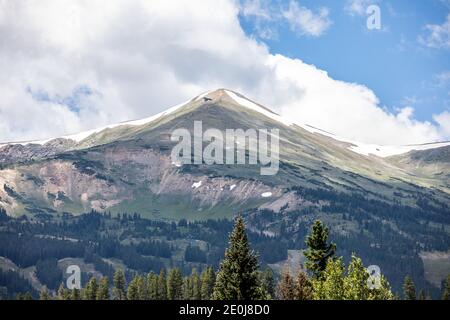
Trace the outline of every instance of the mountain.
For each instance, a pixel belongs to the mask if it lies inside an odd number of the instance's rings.
[[[179,218],[229,217],[234,212],[255,207],[277,209],[287,206],[288,210],[295,210],[302,202],[289,189],[293,187],[316,188],[369,195],[378,200],[409,202],[395,195],[404,192],[421,194],[425,197],[448,202],[450,190],[448,161],[419,160],[432,151],[435,156],[442,154],[443,160],[450,149],[450,143],[403,147],[396,147],[401,150],[420,149],[409,153],[383,158],[372,154],[365,155],[370,146],[349,142],[310,126],[293,124],[266,108],[230,90],[220,89],[204,94],[150,118],[117,124],[78,134],[45,141],[9,144],[0,146],[0,204],[10,215],[19,215],[28,212],[60,212],[81,213],[91,209],[114,212],[137,211],[148,217]],[[187,165],[180,167],[170,161],[170,151],[175,144],[169,138],[175,128],[188,128],[191,132],[195,120],[203,122],[203,128],[232,129],[267,128],[280,130],[280,170],[276,176],[262,176],[257,173],[259,167],[247,165]],[[392,155],[394,147],[383,147]],[[181,216],[179,208],[183,208]]]
[[[368,263],[379,265],[397,289],[405,274],[411,274],[416,282],[436,289],[445,275],[450,272],[450,142],[405,146],[378,146],[354,142],[306,124],[295,124],[263,106],[232,90],[220,89],[202,94],[188,101],[149,118],[116,124],[78,134],[42,141],[0,144],[0,206],[12,217],[25,215],[31,220],[43,217],[59,217],[62,213],[76,216],[93,210],[115,214],[136,212],[145,218],[168,222],[181,220],[198,221],[209,219],[229,218],[239,212],[244,214],[254,235],[253,241],[262,253],[262,261],[276,268],[284,263],[284,259],[293,255],[293,249],[302,249],[306,232],[314,219],[319,218],[328,225],[342,255],[348,258],[355,251]],[[203,129],[216,128],[223,132],[227,129],[279,129],[279,172],[272,176],[260,175],[260,165],[232,165],[180,164],[171,160],[171,150],[178,143],[171,140],[171,133],[176,129],[184,128],[194,134],[194,121],[202,121]],[[212,239],[209,244],[213,249],[216,244]],[[257,233],[269,238],[258,238]]]

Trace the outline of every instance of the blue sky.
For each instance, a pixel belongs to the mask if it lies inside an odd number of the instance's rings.
[[[375,2],[381,8],[381,30],[370,30],[365,26],[368,15],[349,12],[346,8],[350,1],[301,0],[299,4],[315,12],[325,7],[329,10],[328,18],[333,22],[320,36],[301,35],[291,29],[288,23],[279,18],[262,22],[253,16],[240,15],[240,23],[247,34],[256,38],[267,45],[271,53],[279,53],[292,58],[297,58],[326,71],[332,78],[365,85],[373,90],[380,100],[380,104],[392,111],[405,106],[415,107],[415,117],[420,120],[432,120],[432,115],[450,109],[449,92],[449,81],[441,78],[450,70],[450,55],[449,48],[430,48],[420,42],[420,37],[427,36],[425,26],[430,24],[441,25],[445,22],[449,11],[449,2],[440,0],[413,0],[367,1],[367,5]],[[278,7],[287,7],[287,1],[261,1],[261,7],[275,14]],[[271,30],[272,36],[268,38],[260,34],[258,28],[261,24],[263,28]]]

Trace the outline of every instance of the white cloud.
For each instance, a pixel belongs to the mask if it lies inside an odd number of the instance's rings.
[[[445,22],[441,25],[435,24],[429,24],[424,27],[426,34],[419,36],[419,42],[423,45],[427,46],[427,47],[439,49],[442,48],[446,49],[450,49],[450,14],[448,14]]]
[[[332,22],[329,16],[329,10],[324,7],[319,9],[317,13],[315,13],[309,9],[305,7],[301,6],[295,1],[290,1],[288,9],[284,10],[282,13],[284,17],[288,22],[292,30],[296,31],[301,35],[307,35],[317,37],[321,35],[331,26]]]
[[[170,2],[160,0],[146,1],[142,0],[114,1],[24,0],[20,1],[0,1],[0,141],[46,138],[93,128],[120,121],[146,117],[210,89],[225,87],[237,90],[299,122],[307,123],[355,140],[385,144],[418,143],[448,138],[447,123],[442,115],[434,118],[440,126],[415,120],[411,108],[404,109],[397,114],[389,113],[381,107],[375,94],[367,87],[332,79],[325,72],[303,62],[280,55],[271,55],[265,45],[245,35],[238,21],[239,5],[232,0],[202,1],[198,0]],[[324,27],[316,26],[307,30],[312,34],[323,32]],[[80,87],[90,88],[92,94],[75,94]],[[323,12],[317,15],[326,21],[329,15]],[[305,21],[315,21],[316,13]],[[77,98],[75,107],[68,102]]]
[[[366,15],[366,11],[369,6],[378,2],[379,1],[367,0],[347,0],[345,5],[344,7],[344,11],[348,14],[352,16],[361,16]]]
[[[260,38],[265,40],[278,38],[278,34],[277,30],[279,21],[279,6],[276,7],[273,5],[271,0],[244,0],[240,2],[240,13],[243,17],[252,21],[253,27],[255,31]]]
[[[272,18],[269,7],[270,3],[266,1],[260,0],[243,0],[241,6],[241,14],[248,17],[249,16],[256,17],[260,18],[264,20],[271,20]]]
[[[434,115],[434,119],[439,125],[443,135],[449,137],[450,137],[450,112],[446,111],[445,111],[438,115]]]

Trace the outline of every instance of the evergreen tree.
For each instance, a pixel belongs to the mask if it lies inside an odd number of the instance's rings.
[[[70,298],[70,294],[69,290],[65,288],[64,283],[61,283],[57,291],[57,298],[60,300],[69,300]]]
[[[450,300],[450,273],[447,277],[446,281],[444,281],[443,289],[442,300]]]
[[[348,271],[344,281],[345,299],[350,300],[366,300],[369,298],[370,290],[367,282],[370,276],[366,269],[363,265],[362,260],[355,255],[352,255],[351,261],[348,267]]]
[[[419,291],[419,295],[418,300],[428,300],[427,294],[426,293],[424,289],[422,289]]]
[[[307,236],[306,241],[307,249],[304,253],[305,257],[307,258],[306,267],[308,271],[312,272],[313,278],[318,279],[326,267],[328,260],[334,256],[336,249],[336,245],[333,243],[328,244],[328,238],[329,232],[327,227],[323,225],[320,220],[316,220],[313,226],[311,234]]]
[[[108,300],[110,299],[109,288],[109,281],[108,277],[102,277],[102,278],[100,281],[100,282],[97,293],[97,300]]]
[[[327,265],[320,278],[313,278],[312,282],[313,286],[313,295],[314,299],[323,300],[341,300],[345,299],[344,279],[345,277],[345,267],[341,258],[335,259],[328,259]]]
[[[42,300],[51,300],[51,296],[48,291],[46,287],[45,287],[40,291],[40,295],[39,299]]]
[[[185,277],[183,285],[183,296],[185,300],[189,300],[193,299],[193,288],[192,284],[191,279],[190,277]]]
[[[192,290],[192,299],[195,300],[201,300],[201,280],[198,274],[196,269],[194,268],[190,277],[191,278]]]
[[[138,286],[139,276],[135,276],[130,282],[128,286],[127,293],[127,299],[130,300],[139,300],[139,290]]]
[[[71,296],[70,299],[73,300],[81,300],[81,297],[80,290],[76,288],[73,288],[71,292]]]
[[[414,283],[410,276],[406,276],[404,281],[403,288],[404,296],[405,300],[416,300],[416,291]]]
[[[148,293],[148,297],[150,300],[154,300],[158,299],[158,276],[153,272],[149,272],[149,273],[147,276],[147,283]]]
[[[204,300],[211,300],[214,289],[216,278],[215,272],[213,268],[212,267],[208,267],[203,271],[202,276],[201,284],[202,282],[201,293],[201,298]]]
[[[269,300],[275,298],[275,290],[274,277],[272,269],[268,268],[266,268],[266,270],[260,273],[261,293],[264,298],[265,299]]]
[[[157,283],[157,299],[160,300],[166,300],[167,298],[167,286],[166,273],[164,267],[160,272]]]
[[[281,274],[280,281],[279,281],[277,290],[278,292],[278,297],[282,300],[294,300],[295,298],[295,284],[293,279],[290,273],[289,266],[285,265]]]
[[[167,282],[167,298],[170,300],[179,300],[183,298],[183,278],[181,272],[178,268],[174,268],[169,271]]]
[[[392,293],[390,285],[387,280],[384,276],[381,276],[381,287],[370,290],[370,293],[369,300],[394,300],[395,298],[394,294]]]
[[[138,281],[138,295],[140,300],[148,300],[149,298],[147,283],[146,278],[143,276],[139,276]]]
[[[31,293],[30,292],[26,292],[24,293],[20,293],[16,295],[16,300],[33,300],[33,297]]]
[[[96,300],[97,296],[98,286],[97,280],[95,277],[91,277],[86,286],[84,291],[83,292],[83,299],[86,300]]]
[[[245,230],[244,220],[239,216],[235,219],[235,225],[230,237],[229,246],[225,252],[225,257],[220,266],[213,294],[213,298],[217,300],[254,300],[262,298],[260,292],[258,274],[258,262],[256,256],[250,247]]]
[[[294,295],[296,300],[312,300],[313,298],[312,284],[311,283],[307,276],[307,274],[300,269],[297,275],[297,277],[295,285],[295,291]]]
[[[125,300],[126,298],[126,282],[125,275],[123,270],[118,270],[114,273],[113,282],[114,287],[113,290],[113,295],[115,300]]]

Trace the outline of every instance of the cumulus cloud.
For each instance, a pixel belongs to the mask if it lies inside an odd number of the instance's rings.
[[[385,144],[418,143],[443,139],[447,126],[444,116],[435,117],[436,125],[415,120],[411,107],[392,114],[382,108],[374,92],[364,86],[332,79],[326,72],[299,60],[271,54],[266,46],[247,36],[238,22],[239,4],[231,0],[204,1],[196,0],[179,2],[132,0],[102,1],[44,0],[38,1],[0,1],[0,141],[48,138],[101,126],[106,124],[149,116],[192,97],[206,90],[222,87],[234,89],[302,123],[307,123],[352,139]],[[323,28],[316,26],[309,29],[311,33],[319,34]],[[326,20],[329,14],[319,11],[318,16]],[[305,20],[314,20],[317,13]]]
[[[366,15],[366,11],[369,6],[378,2],[377,0],[347,0],[345,5],[344,7],[344,11],[348,14],[352,16],[361,16]]]
[[[446,20],[443,24],[429,24],[424,27],[425,31],[424,35],[419,36],[419,42],[423,45],[427,46],[427,47],[439,49],[442,48],[446,49],[450,49],[450,14],[448,14]]]
[[[331,26],[332,22],[329,16],[329,10],[324,7],[320,8],[316,13],[309,9],[305,7],[301,6],[295,1],[290,1],[288,9],[284,10],[283,13],[284,18],[287,20],[292,30],[296,31],[301,35],[307,35],[317,37],[321,35]]]
[[[438,115],[436,115],[434,116],[434,120],[438,123],[439,123],[443,136],[444,135],[448,137],[450,136],[450,112],[446,111],[445,111]]]

